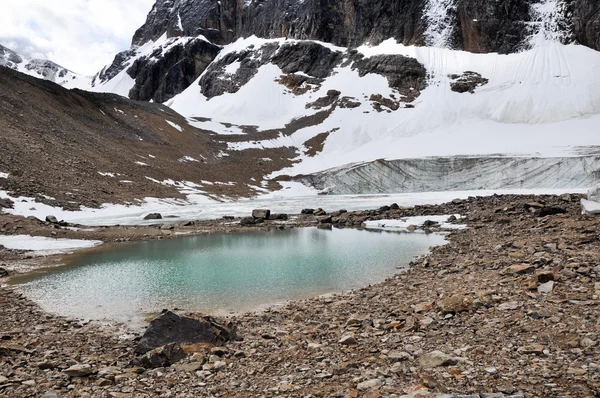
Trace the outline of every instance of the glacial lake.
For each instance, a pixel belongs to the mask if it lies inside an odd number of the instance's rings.
[[[417,256],[427,254],[429,247],[446,243],[442,235],[347,229],[334,229],[301,228],[279,231],[200,236],[135,243],[74,255],[67,266],[49,269],[15,278],[11,283],[18,284],[26,296],[39,303],[45,310],[61,315],[82,319],[118,321],[140,326],[145,315],[167,308],[221,315],[231,312],[242,312],[291,299],[303,298],[362,287],[382,281],[395,273]]]

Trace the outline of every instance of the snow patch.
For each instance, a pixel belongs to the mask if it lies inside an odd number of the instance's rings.
[[[7,179],[9,177],[9,173],[1,172],[0,173],[0,178]]]
[[[168,120],[165,119],[166,122],[172,127],[181,132],[183,132],[183,128],[177,124]]]
[[[188,156],[184,156],[177,161],[182,162],[199,162],[198,160],[192,157]]]
[[[412,226],[417,227],[423,226],[426,221],[430,221],[438,223],[441,229],[465,229],[467,225],[452,224],[448,222],[450,215],[437,215],[433,216],[421,216],[409,217],[393,220],[387,220],[365,221],[365,227],[371,229],[388,229],[409,231],[408,227]],[[460,219],[461,215],[454,215],[455,219]]]
[[[34,251],[40,255],[47,255],[59,253],[69,252],[74,250],[94,247],[102,244],[102,241],[91,240],[57,239],[37,236],[25,235],[16,235],[10,236],[0,235],[0,244],[9,249],[16,250],[23,250]]]

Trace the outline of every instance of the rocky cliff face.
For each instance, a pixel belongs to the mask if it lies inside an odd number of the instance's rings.
[[[166,33],[169,37],[202,35],[218,44],[225,44],[237,38],[255,35],[265,38],[285,37],[306,40],[319,40],[346,47],[354,47],[366,43],[377,44],[391,37],[404,44],[426,44],[425,32],[429,22],[426,13],[435,3],[448,4],[448,15],[454,28],[451,37],[450,47],[475,52],[493,52],[508,53],[521,50],[531,32],[531,25],[536,22],[530,8],[535,4],[553,0],[508,0],[504,1],[466,0],[444,1],[438,0],[379,0],[375,1],[355,0],[254,0],[250,1],[230,0],[157,0],[145,24],[134,34],[133,45],[139,45],[157,39]],[[584,45],[600,51],[600,3],[594,0],[565,0],[566,18],[572,34],[568,35],[567,41],[575,40]]]

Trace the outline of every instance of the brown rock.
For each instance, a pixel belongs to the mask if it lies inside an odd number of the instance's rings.
[[[463,295],[454,295],[438,302],[438,306],[445,314],[450,313],[455,313],[460,312],[467,311],[471,308],[472,304],[472,300],[470,298]]]

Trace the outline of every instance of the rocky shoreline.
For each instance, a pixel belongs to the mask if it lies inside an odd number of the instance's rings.
[[[2,233],[33,233],[46,236],[95,239],[107,242],[175,237],[183,233],[230,233],[251,230],[308,226],[360,226],[364,221],[420,215],[461,214],[469,229],[453,231],[446,246],[433,248],[429,256],[413,263],[411,269],[377,284],[359,290],[293,302],[258,313],[233,316],[223,320],[236,325],[238,338],[218,348],[207,345],[187,346],[185,358],[172,366],[152,369],[140,366],[135,351],[138,338],[114,327],[48,315],[13,288],[2,286],[0,295],[0,397],[239,397],[285,396],[296,397],[595,397],[600,391],[599,322],[600,218],[581,215],[578,195],[550,196],[522,196],[506,195],[455,201],[442,205],[327,214],[319,217],[309,214],[244,226],[237,220],[215,220],[182,225],[98,228],[88,232],[0,214]],[[44,262],[25,253],[1,250],[0,266],[12,271],[25,261],[38,266]]]

